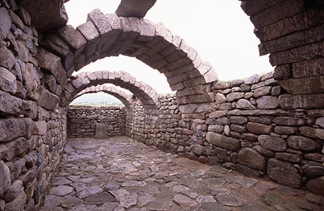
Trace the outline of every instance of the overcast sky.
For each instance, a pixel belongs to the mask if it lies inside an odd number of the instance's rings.
[[[195,49],[203,60],[208,62],[213,66],[217,73],[220,80],[229,80],[241,78],[245,78],[257,73],[261,74],[273,70],[268,61],[268,56],[259,57],[258,48],[259,41],[253,33],[253,26],[248,17],[240,7],[240,1],[234,0],[157,0],[156,4],[149,10],[145,18],[155,23],[162,23],[170,30],[172,34],[177,35],[184,39],[186,43]],[[169,93],[170,89],[165,77],[156,70],[149,67],[138,60],[128,57],[121,56],[102,59],[83,68],[81,71],[111,70],[123,70],[128,72],[134,76],[139,80],[147,83],[157,90],[158,93]],[[115,12],[119,4],[120,0],[71,0],[65,5],[69,18],[68,24],[76,27],[86,21],[87,14],[95,8],[99,8],[102,12],[106,14]]]

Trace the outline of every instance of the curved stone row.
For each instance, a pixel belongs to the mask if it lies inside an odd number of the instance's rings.
[[[95,93],[99,92],[103,92],[111,95],[115,97],[123,103],[127,109],[131,109],[131,107],[133,100],[131,95],[129,95],[123,91],[112,86],[104,85],[99,85],[95,86],[89,87],[83,90],[76,95],[67,101],[71,102],[75,99],[85,94]]]
[[[58,56],[62,59],[63,67],[67,72],[68,78],[74,72],[80,69],[90,63],[106,57],[122,55],[134,57],[165,75],[172,90],[182,91],[177,95],[179,104],[210,102],[211,100],[206,90],[206,84],[217,80],[217,75],[211,65],[207,62],[203,62],[196,51],[185,43],[180,37],[172,35],[170,31],[161,24],[155,24],[145,19],[120,17],[115,14],[104,15],[100,10],[96,9],[88,14],[87,22],[79,26],[75,29],[68,25],[59,30],[57,34],[52,34],[45,36],[41,42],[42,46]]]
[[[157,109],[158,95],[154,89],[148,85],[143,82],[136,81],[136,79],[128,73],[123,71],[118,72],[114,71],[98,71],[94,72],[84,72],[79,74],[68,82],[63,93],[66,97],[62,99],[61,103],[65,106],[69,105],[67,102],[83,90],[89,87],[109,83],[119,86],[132,92],[134,96],[138,98],[142,103],[147,112],[151,113],[158,110]]]

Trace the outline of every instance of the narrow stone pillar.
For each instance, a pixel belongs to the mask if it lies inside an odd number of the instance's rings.
[[[96,132],[95,133],[95,138],[99,139],[108,138],[108,133],[106,124],[102,123],[95,123]]]

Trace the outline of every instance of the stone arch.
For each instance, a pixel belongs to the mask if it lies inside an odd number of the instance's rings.
[[[154,89],[148,85],[143,82],[139,82],[133,77],[129,73],[121,71],[120,72],[110,71],[98,71],[94,72],[84,72],[77,75],[70,80],[65,87],[64,93],[66,97],[61,99],[61,103],[66,106],[75,96],[83,90],[89,87],[109,83],[119,86],[132,92],[134,96],[138,98],[142,103],[146,113],[151,114],[157,114],[158,95]]]
[[[100,85],[89,87],[83,90],[77,94],[73,97],[72,97],[67,101],[70,103],[75,99],[85,94],[89,94],[93,93],[102,92],[109,94],[115,97],[123,103],[127,109],[131,109],[132,104],[133,100],[131,95],[129,95],[123,91],[115,87],[106,85],[104,84],[105,85]]]
[[[119,17],[115,14],[104,15],[100,10],[96,9],[89,13],[87,22],[79,26],[75,29],[71,26],[67,25],[60,29],[56,35],[51,34],[43,38],[42,45],[47,49],[59,56],[62,60],[63,66],[67,73],[68,77],[86,65],[90,63],[106,57],[122,55],[134,57],[165,75],[172,91],[177,91],[178,104],[182,104],[210,102],[212,100],[208,92],[210,92],[210,82],[217,81],[217,75],[212,66],[207,62],[202,61],[197,52],[189,46],[179,37],[171,34],[171,32],[161,24],[155,24],[142,18],[128,17]]]

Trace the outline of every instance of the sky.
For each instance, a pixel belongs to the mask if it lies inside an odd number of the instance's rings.
[[[242,78],[246,78],[255,74],[261,74],[274,70],[269,63],[268,56],[259,57],[258,47],[259,41],[253,32],[254,28],[248,17],[240,7],[240,1],[236,0],[158,0],[155,4],[148,12],[145,18],[155,23],[162,23],[170,30],[172,34],[180,36],[187,44],[195,49],[203,60],[209,62],[214,68],[218,75],[219,80],[224,81]],[[123,70],[128,72],[139,80],[151,85],[158,93],[170,93],[171,91],[164,75],[160,74],[157,70],[151,68],[137,59],[123,56],[106,58],[95,62],[88,65],[79,71],[90,71],[103,70],[116,71]],[[75,27],[85,22],[88,13],[94,9],[98,8],[105,14],[114,13],[119,5],[120,0],[71,0],[65,4],[66,11],[69,17],[69,24]]]

